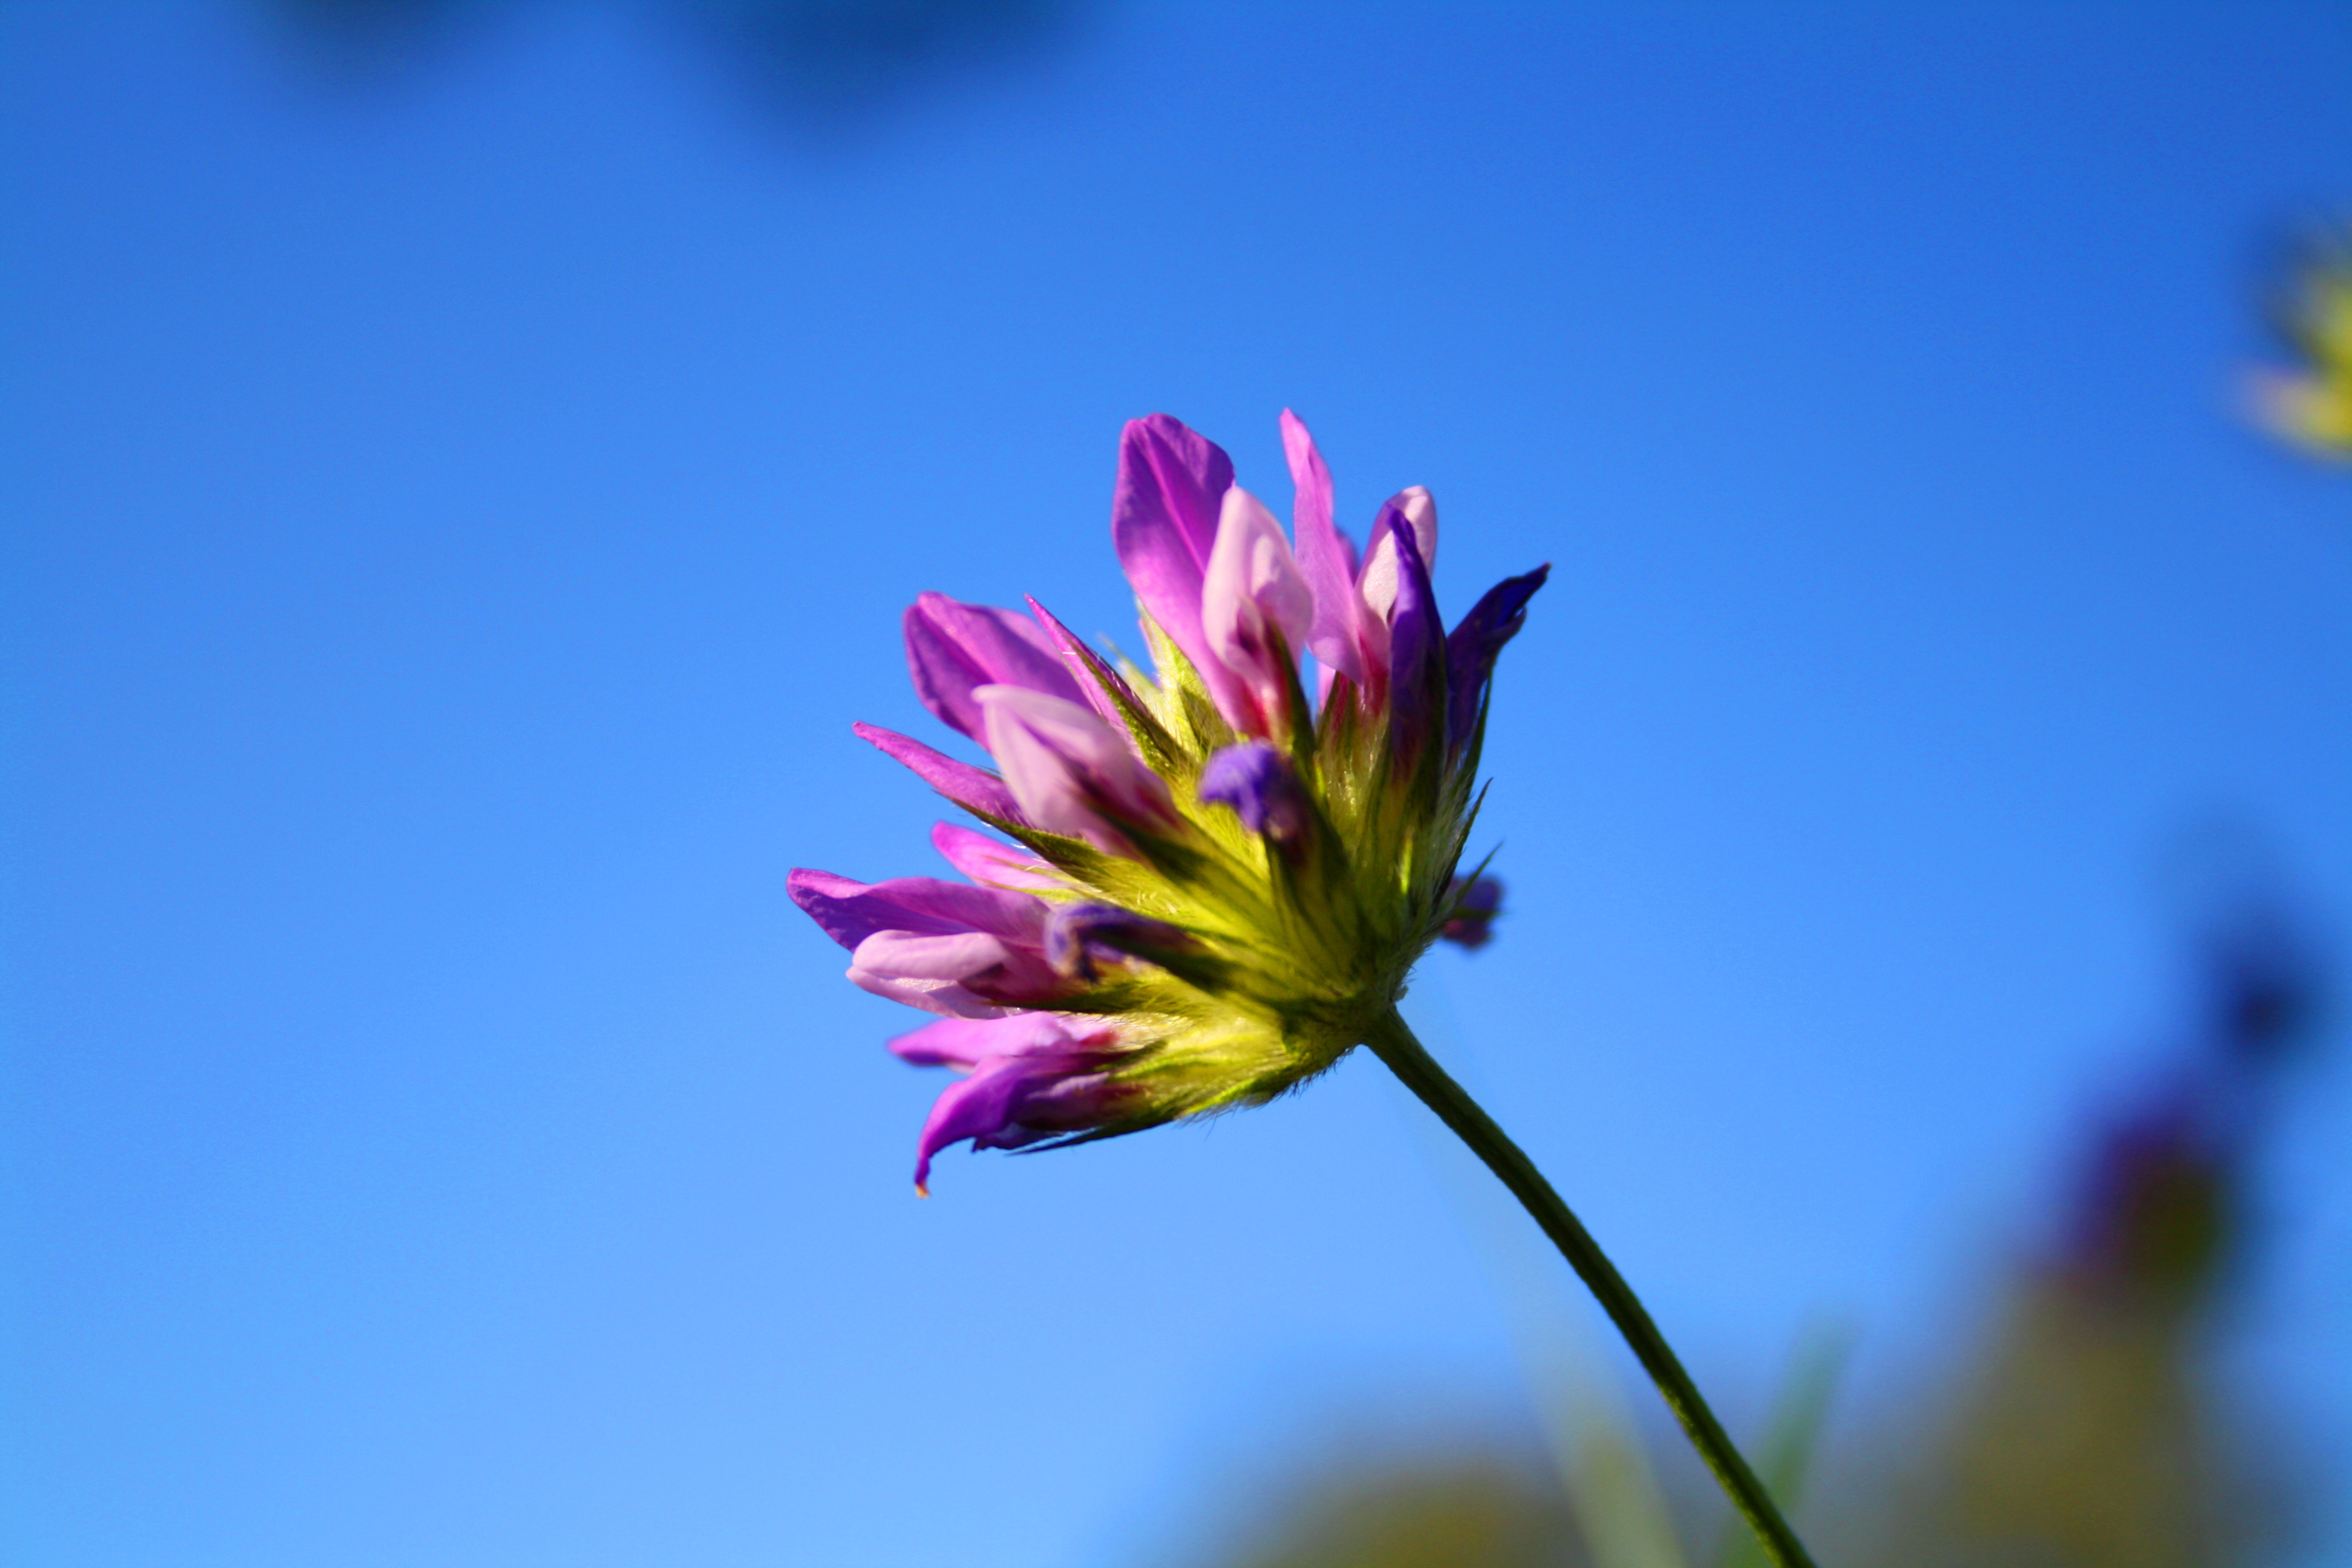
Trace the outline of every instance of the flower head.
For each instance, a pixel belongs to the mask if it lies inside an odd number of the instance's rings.
[[[1032,601],[1028,616],[924,593],[904,619],[917,696],[940,721],[987,748],[992,773],[872,725],[856,730],[1001,837],[941,823],[933,844],[968,882],[910,877],[866,886],[823,871],[794,870],[791,896],[851,954],[855,984],[940,1016],[891,1046],[903,1059],[965,1072],[937,1101],[919,1145],[919,1189],[938,1150],[963,1139],[982,1149],[1087,1141],[1275,1097],[1333,1064],[1393,1005],[1415,961],[1439,937],[1482,943],[1495,909],[1495,883],[1456,873],[1479,797],[1475,779],[1492,668],[1549,568],[1501,583],[1447,633],[1430,586],[1437,510],[1426,490],[1409,489],[1382,505],[1362,555],[1333,521],[1330,478],[1304,426],[1286,411],[1282,433],[1296,488],[1293,538],[1234,477],[1225,453],[1174,419],[1156,415],[1126,426],[1113,507],[1112,539],[1136,594],[1152,671],[1105,659]],[[1299,660],[1310,651],[1320,668],[1311,701]]]

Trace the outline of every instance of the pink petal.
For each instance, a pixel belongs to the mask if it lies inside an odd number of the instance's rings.
[[[1365,608],[1357,583],[1354,550],[1334,522],[1331,478],[1305,425],[1287,408],[1280,419],[1285,448],[1295,487],[1293,530],[1298,563],[1313,595],[1315,609],[1307,647],[1327,669],[1337,669],[1360,684],[1365,679],[1361,649]]]
[[[1063,700],[1010,686],[987,686],[976,691],[986,713],[988,743],[1025,819],[1045,829],[1080,837],[1108,853],[1134,857],[1133,847],[1119,830],[1120,823],[1150,827],[1172,826],[1178,820],[1164,783],[1137,758],[1124,740],[1087,710]]]
[[[935,825],[931,834],[932,844],[954,868],[978,884],[1033,891],[1066,889],[1068,885],[1052,868],[1027,849],[1012,846],[971,829],[945,822]]]
[[[910,769],[946,798],[979,815],[1018,823],[1024,820],[1011,791],[998,776],[950,758],[924,743],[891,731],[860,721],[853,725],[853,732]]]
[[[1392,610],[1398,590],[1398,563],[1393,546],[1388,536],[1390,511],[1399,512],[1412,530],[1424,572],[1433,574],[1437,540],[1437,517],[1433,499],[1424,488],[1415,486],[1403,490],[1385,503],[1375,523],[1371,544],[1359,579],[1363,599],[1375,619],[1385,625]]]
[[[1127,734],[1127,721],[1111,696],[1112,689],[1123,693],[1140,707],[1126,679],[1032,597],[1027,600],[1032,612],[1063,658],[1087,703],[1115,731]]]
[[[1241,696],[1236,679],[1210,654],[1201,631],[1202,586],[1216,533],[1223,497],[1233,482],[1233,463],[1221,449],[1169,416],[1156,414],[1129,423],[1123,433],[1112,526],[1115,545],[1122,565],[1147,613],[1190,658],[1220,707]]]
[[[1268,733],[1271,719],[1286,703],[1293,661],[1307,643],[1316,612],[1315,598],[1277,523],[1257,498],[1237,486],[1227,491],[1202,592],[1202,630],[1212,654],[1238,678],[1247,703],[1220,698],[1220,710],[1238,731],[1255,736]]]
[[[890,1040],[887,1047],[901,1059],[915,1065],[944,1065],[969,1070],[987,1059],[1116,1040],[1117,1027],[1094,1019],[1079,1024],[1059,1015],[1024,1010],[991,1019],[945,1018]]]
[[[1154,618],[1189,651],[1198,641],[1199,587],[1214,539],[1219,506],[1234,476],[1230,458],[1217,447],[1169,416],[1156,414],[1129,423],[1123,431],[1113,515],[1114,543],[1124,569]]]
[[[990,1017],[1003,1010],[965,987],[963,982],[1005,963],[1010,955],[1002,942],[977,931],[947,937],[886,931],[868,936],[856,948],[847,977],[860,988],[890,1000],[950,1016]]]
[[[1034,623],[1015,612],[992,606],[965,604],[938,593],[924,593],[905,614],[903,625],[911,678],[919,697],[938,718],[973,739],[980,739],[982,718],[971,694],[975,686],[993,683],[1020,685],[1076,700],[1083,694],[1044,631]]]

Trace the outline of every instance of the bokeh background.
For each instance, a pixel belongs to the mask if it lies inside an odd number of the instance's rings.
[[[938,1082],[881,1052],[904,1015],[841,982],[842,955],[782,896],[793,864],[872,878],[929,869],[929,793],[847,733],[858,718],[938,737],[906,687],[896,616],[919,589],[1002,604],[1033,592],[1078,630],[1134,643],[1106,525],[1119,423],[1163,408],[1213,435],[1286,513],[1277,411],[1314,426],[1354,530],[1405,483],[1436,491],[1445,604],[1546,559],[1555,574],[1500,674],[1485,830],[1511,897],[1491,948],[1428,961],[1412,1013],[1580,1207],[1744,1434],[1821,1324],[1848,1342],[1821,1451],[1870,1453],[1951,1393],[2097,1208],[2100,1140],[2210,1038],[2217,945],[2258,909],[2322,996],[2352,884],[2352,478],[2272,442],[2243,416],[2283,256],[2352,197],[2352,14],[2340,5],[1258,6],[1142,4],[268,5],[19,5],[0,15],[7,519],[0,1556],[53,1565],[1187,1564],[1248,1555],[1295,1492],[1358,1464],[1412,1467],[1457,1508],[1518,1482],[1472,1454],[1541,1454],[1548,1394],[1524,1324],[1580,1342],[1637,1430],[1651,1415],[1575,1294],[1501,1263],[1512,1234],[1369,1059],[1265,1111],[1035,1159],[950,1156],[924,1204],[908,1190],[914,1133]],[[2279,1562],[2342,1563],[2352,1543],[2352,1075],[2319,1010],[2272,1075],[2261,1136],[2231,1167],[2229,1262],[2179,1359],[2221,1438],[2265,1468]]]

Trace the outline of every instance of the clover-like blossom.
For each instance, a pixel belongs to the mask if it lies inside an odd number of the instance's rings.
[[[903,1059],[966,1074],[940,1097],[919,1142],[917,1185],[947,1144],[1013,1149],[1106,1137],[1276,1096],[1332,1065],[1390,1014],[1416,960],[1440,937],[1485,942],[1497,885],[1456,871],[1476,809],[1478,761],[1492,668],[1548,569],[1501,583],[1447,632],[1430,585],[1437,510],[1427,490],[1410,489],[1381,505],[1362,553],[1334,522],[1330,477],[1304,425],[1286,411],[1281,425],[1296,492],[1291,536],[1234,476],[1225,453],[1174,419],[1158,414],[1126,426],[1113,504],[1112,540],[1138,598],[1151,672],[1102,658],[1033,602],[1028,615],[923,593],[904,619],[915,692],[938,720],[989,751],[994,771],[971,766],[911,738],[861,724],[856,730],[993,832],[941,823],[933,844],[966,881],[905,878],[867,885],[814,870],[792,873],[791,896],[853,956],[848,977],[860,987],[940,1016],[891,1046]],[[1311,700],[1300,662],[1310,651],[1320,669]]]
[[[1330,476],[1304,425],[1286,410],[1281,431],[1296,492],[1290,536],[1235,478],[1225,453],[1174,419],[1158,414],[1126,426],[1113,504],[1112,540],[1137,596],[1152,671],[1102,658],[1032,599],[1028,615],[923,594],[903,624],[915,691],[938,720],[989,751],[993,771],[870,724],[854,729],[993,832],[942,822],[932,843],[965,881],[914,877],[867,884],[802,868],[789,878],[793,899],[853,955],[848,977],[860,987],[937,1016],[890,1044],[901,1059],[962,1073],[936,1100],[919,1140],[915,1184],[925,1191],[934,1156],[951,1143],[1014,1150],[1066,1145],[1275,1098],[1365,1044],[1502,1179],[1608,1311],[1777,1568],[1812,1568],[1811,1558],[1616,1268],[1537,1168],[1420,1045],[1395,1009],[1413,964],[1435,940],[1483,945],[1500,910],[1501,884],[1459,864],[1481,798],[1476,778],[1493,668],[1549,568],[1503,581],[1447,630],[1431,586],[1438,515],[1428,491],[1412,488],[1381,505],[1361,554],[1335,523]],[[1311,700],[1300,660],[1319,666]]]

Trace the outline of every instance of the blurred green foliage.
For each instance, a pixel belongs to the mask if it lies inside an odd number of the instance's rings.
[[[1339,1474],[1299,1493],[1265,1531],[1263,1542],[1226,1561],[1240,1568],[1554,1568],[1573,1529],[1565,1501],[1538,1472],[1497,1453]]]

